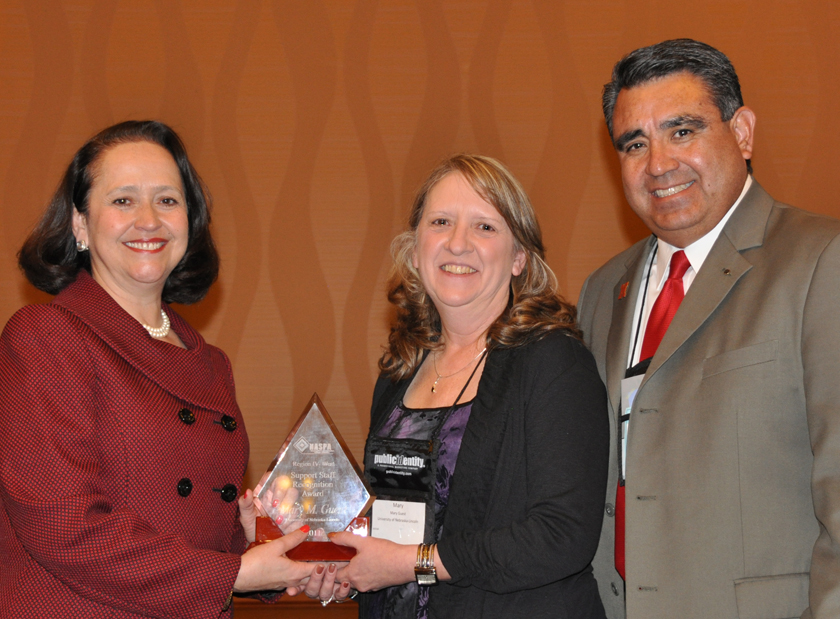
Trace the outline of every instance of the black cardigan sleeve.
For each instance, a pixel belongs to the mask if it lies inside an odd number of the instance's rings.
[[[581,572],[589,566],[599,541],[606,487],[609,442],[606,395],[592,356],[579,341],[562,334],[553,334],[536,343],[491,354],[481,381],[456,467],[443,534],[438,546],[440,557],[452,577],[450,584],[459,587],[472,586],[499,594],[538,587]]]

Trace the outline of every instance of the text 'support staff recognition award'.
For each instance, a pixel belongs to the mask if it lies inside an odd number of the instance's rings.
[[[310,526],[310,536],[305,542],[285,553],[290,559],[308,561],[346,561],[356,554],[353,548],[333,544],[325,537],[327,533],[346,530],[364,536],[369,533],[368,519],[362,517],[369,509],[375,498],[361,471],[318,396],[314,394],[256,488],[257,498],[265,516],[257,517],[256,543],[265,543],[305,524]],[[322,530],[325,535],[315,535]]]

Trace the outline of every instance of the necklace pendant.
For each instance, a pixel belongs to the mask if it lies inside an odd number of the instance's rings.
[[[438,375],[431,388],[431,393],[436,393],[436,386],[441,377],[441,376]]]

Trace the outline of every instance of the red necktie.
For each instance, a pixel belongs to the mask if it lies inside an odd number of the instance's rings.
[[[651,310],[647,325],[641,353],[640,360],[648,359],[654,355],[684,297],[683,278],[687,270],[691,266],[683,250],[679,250],[672,255],[669,275],[662,289]]]
[[[687,270],[691,266],[684,252],[680,250],[672,255],[669,275],[651,311],[647,324],[640,360],[648,359],[654,355],[678,308],[684,297],[683,278]],[[615,513],[615,561],[616,569],[625,581],[625,486],[619,482],[616,500]]]

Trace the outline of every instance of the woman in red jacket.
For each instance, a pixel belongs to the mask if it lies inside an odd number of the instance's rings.
[[[236,400],[230,363],[222,351],[212,346],[167,305],[200,301],[218,274],[218,257],[210,234],[207,196],[178,136],[162,122],[130,121],[108,128],[92,138],[76,154],[43,217],[19,253],[19,264],[33,285],[56,296],[52,303],[24,307],[9,320],[0,340],[0,617],[230,617],[231,593],[284,589],[327,598],[333,593],[334,574],[320,566],[289,561],[283,553],[306,536],[301,531],[241,555],[248,537],[253,538],[252,496],[243,499],[240,525],[236,499],[248,459],[248,440]]]

